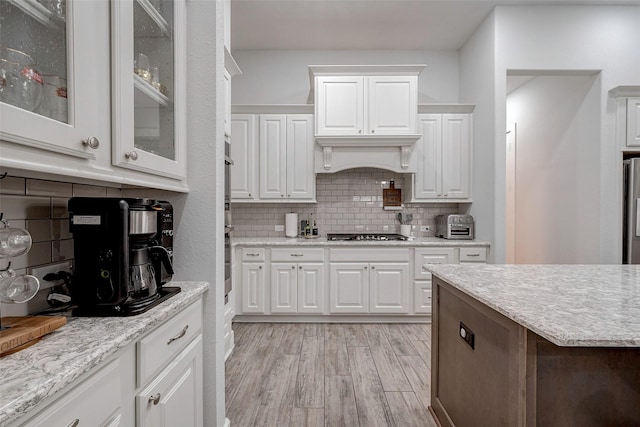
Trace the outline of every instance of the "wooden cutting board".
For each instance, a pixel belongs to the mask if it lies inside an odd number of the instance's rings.
[[[1,322],[3,329],[0,333],[0,357],[19,351],[37,342],[44,336],[65,325],[66,323],[66,317],[62,316],[28,316],[26,317],[3,317]]]
[[[395,185],[394,181],[390,181],[388,189],[383,189],[383,206],[402,206],[401,189],[395,189]]]

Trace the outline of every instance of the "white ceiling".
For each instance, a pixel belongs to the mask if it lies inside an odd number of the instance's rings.
[[[496,5],[546,4],[637,4],[639,0],[502,0],[498,1],[476,0],[256,0],[231,0],[231,45],[233,50],[256,49],[337,50],[393,50],[397,49],[406,50],[459,49]]]

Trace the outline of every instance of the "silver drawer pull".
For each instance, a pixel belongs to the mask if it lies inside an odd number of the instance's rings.
[[[69,423],[69,427],[74,427],[78,426],[80,421],[79,419],[75,419],[70,425]]]
[[[291,254],[291,256],[296,257],[302,257],[305,255],[301,254]]]
[[[159,402],[161,397],[160,393],[157,393],[157,394],[150,396],[148,400],[148,403],[153,403],[154,407],[156,404],[157,406]]]
[[[477,257],[481,255],[478,253],[469,253],[465,256],[473,257]]]
[[[246,256],[248,256],[255,257],[261,255],[257,253],[247,253]]]
[[[172,338],[171,338],[167,341],[167,345],[169,345],[173,342],[185,336],[187,330],[189,325],[186,325],[178,335]]]

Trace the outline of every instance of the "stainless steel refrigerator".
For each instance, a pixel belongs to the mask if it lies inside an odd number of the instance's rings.
[[[624,161],[624,206],[623,229],[623,264],[640,264],[640,157],[638,158],[631,158]]]

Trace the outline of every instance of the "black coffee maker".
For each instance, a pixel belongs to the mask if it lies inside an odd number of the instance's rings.
[[[71,285],[72,302],[77,306],[72,315],[81,316],[129,316],[144,312],[180,291],[180,288],[162,286],[170,281],[173,273],[173,212],[171,203],[149,199],[72,197],[69,201],[70,228],[74,238],[74,270]]]

